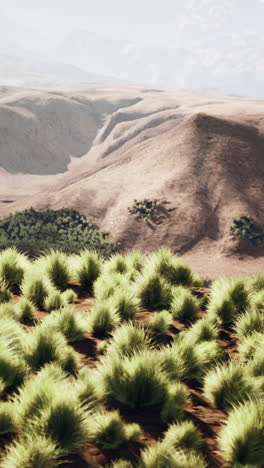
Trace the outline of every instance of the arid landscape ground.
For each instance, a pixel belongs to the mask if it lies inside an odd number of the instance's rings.
[[[197,272],[213,278],[225,274],[247,274],[262,270],[262,249],[239,249],[230,235],[230,226],[234,218],[245,215],[252,216],[263,228],[264,124],[263,100],[223,96],[219,94],[180,91],[176,93],[159,90],[96,87],[60,90],[26,89],[1,86],[0,93],[0,216],[32,206],[37,209],[57,209],[68,207],[76,209],[93,221],[115,240],[120,240],[125,250],[133,248],[149,251],[165,244],[184,257]],[[159,199],[163,204],[166,215],[159,224],[137,221],[128,211],[134,199]]]

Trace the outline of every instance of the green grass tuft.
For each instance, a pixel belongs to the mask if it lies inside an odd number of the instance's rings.
[[[112,309],[108,303],[97,302],[90,312],[87,316],[87,329],[96,336],[101,337],[105,336],[110,333],[111,333],[113,329],[117,327],[120,322],[120,318],[118,314]]]
[[[147,328],[151,334],[156,335],[165,335],[169,330],[170,326],[172,323],[172,316],[168,311],[164,310],[162,311],[153,313],[150,318],[147,325]]]
[[[135,291],[138,298],[140,302],[141,306],[153,311],[158,310],[169,309],[171,301],[171,290],[170,286],[159,274],[150,272],[148,274],[139,276],[135,284]]]
[[[192,295],[190,291],[182,286],[172,287],[172,298],[171,303],[170,310],[174,319],[190,322],[192,322],[198,319],[199,303],[197,299]]]
[[[59,459],[60,452],[55,444],[51,440],[39,435],[34,435],[30,435],[21,437],[13,442],[8,446],[6,454],[1,462],[1,468],[58,468],[60,464]]]

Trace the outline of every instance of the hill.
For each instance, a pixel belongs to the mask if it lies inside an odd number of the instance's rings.
[[[86,106],[83,136],[88,128],[93,129],[81,149],[77,137],[73,148],[65,143],[66,129],[56,149],[67,151],[67,157],[57,156],[50,159],[47,150],[43,149],[42,157],[35,156],[40,174],[45,164],[55,172],[66,172],[46,178],[26,175],[10,176],[9,191],[17,178],[31,181],[31,190],[24,191],[28,198],[17,197],[14,203],[1,203],[1,214],[31,206],[37,209],[59,209],[68,207],[76,209],[96,222],[101,229],[111,233],[113,240],[120,240],[126,249],[136,248],[148,251],[165,244],[172,247],[174,251],[194,259],[210,252],[210,256],[232,255],[237,248],[229,233],[233,218],[249,214],[264,228],[264,218],[262,210],[264,168],[263,164],[264,144],[264,118],[262,101],[179,93],[175,94],[130,89],[130,94],[123,91],[98,90],[93,94],[94,109],[101,110],[101,121],[94,119],[91,126],[91,109]],[[129,211],[134,199],[141,200],[145,198],[158,199],[163,203],[165,215],[160,223],[147,223],[136,219]],[[51,107],[52,99],[74,110],[85,92],[72,92],[65,93],[60,99],[56,96],[49,98]],[[72,158],[67,170],[67,164],[70,160],[69,149],[77,158]],[[33,194],[44,180],[41,193]],[[204,259],[204,269],[208,270],[208,261]],[[71,128],[72,122],[68,119],[66,128]],[[90,91],[86,91],[87,104]],[[67,114],[59,116],[63,121]]]

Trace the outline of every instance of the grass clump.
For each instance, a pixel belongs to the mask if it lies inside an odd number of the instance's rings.
[[[39,275],[33,268],[32,271],[26,275],[24,279],[21,287],[23,296],[33,303],[35,307],[43,310],[45,306],[45,300],[48,296],[51,289],[49,282],[44,278]]]
[[[118,314],[112,309],[108,303],[101,302],[97,302],[87,317],[87,328],[94,336],[103,337],[109,334],[114,329],[118,326],[120,322],[120,318]]]
[[[114,273],[110,274],[102,274],[95,282],[93,288],[94,294],[97,300],[106,300],[115,294],[117,290],[120,291],[126,289],[128,286],[128,282],[127,278],[123,275],[119,273]]]
[[[250,310],[239,316],[234,326],[235,332],[239,340],[242,341],[246,337],[253,334],[255,332],[259,332],[264,333],[264,314],[260,313],[255,310]]]
[[[199,320],[195,323],[185,332],[184,333],[184,339],[188,341],[188,339],[190,343],[200,343],[205,341],[209,341],[216,340],[218,336],[219,331],[216,325],[206,318],[204,318]]]
[[[248,281],[248,287],[250,291],[254,293],[264,290],[264,273],[258,273],[252,276]]]
[[[16,387],[22,383],[26,375],[28,370],[25,362],[24,355],[20,356],[17,349],[12,346],[12,342],[8,342],[8,339],[3,339],[0,343],[0,380],[1,384],[0,386],[3,393],[8,387]]]
[[[125,321],[134,320],[139,312],[139,304],[137,299],[133,295],[133,294],[128,291],[120,289],[122,290],[118,290],[110,297],[109,302],[110,307],[121,317],[121,320]]]
[[[21,298],[17,304],[16,305],[17,314],[19,321],[24,322],[32,322],[34,321],[36,317],[35,312],[35,308],[31,301],[25,298]]]
[[[8,303],[11,300],[12,296],[11,292],[9,290],[7,285],[4,280],[0,280],[0,304],[4,303]]]
[[[42,327],[48,328],[51,334],[56,331],[61,333],[69,343],[79,341],[82,339],[86,329],[84,321],[81,316],[74,311],[74,309],[69,306],[67,306],[52,312],[49,316],[44,319],[42,323]]]
[[[64,296],[60,292],[55,290],[51,290],[48,295],[44,300],[43,307],[47,312],[51,312],[51,311],[59,309],[65,305]]]
[[[164,442],[171,444],[175,448],[185,450],[191,450],[199,452],[203,445],[202,437],[199,431],[191,421],[183,421],[183,422],[171,424],[166,432],[164,436]]]
[[[172,298],[171,303],[170,310],[174,319],[191,322],[197,320],[198,316],[199,308],[199,303],[197,299],[192,295],[190,291],[182,286],[172,288]]]
[[[118,273],[123,274],[127,273],[128,269],[126,257],[121,254],[117,254],[113,256],[105,263],[104,268],[104,272],[108,274],[109,273]]]
[[[171,285],[181,285],[186,287],[193,286],[194,276],[190,268],[181,260],[176,257],[170,249],[162,247],[155,253],[151,255],[148,262],[147,261],[146,270],[149,269],[159,275]]]
[[[113,411],[106,413],[101,413],[93,415],[93,417],[89,426],[89,439],[94,442],[102,446],[103,449],[113,449],[117,448],[125,442],[126,436],[125,425],[120,416],[119,411]]]
[[[16,292],[20,291],[20,287],[22,283],[24,277],[25,271],[28,266],[28,261],[24,255],[20,254],[17,250],[13,248],[9,248],[0,253],[0,277],[11,291]]]
[[[147,328],[151,334],[158,336],[159,335],[165,335],[168,331],[172,322],[172,316],[168,311],[164,310],[162,311],[153,313],[150,318],[147,325]]]
[[[70,280],[70,273],[68,263],[68,259],[66,255],[62,252],[53,250],[48,254],[40,259],[40,264],[44,269],[45,273],[54,287],[62,290],[67,287]]]
[[[62,293],[63,301],[64,302],[68,304],[73,304],[77,302],[78,298],[78,297],[74,290],[72,289],[68,289]]]
[[[241,313],[245,312],[248,307],[249,307],[250,303],[249,291],[247,289],[244,281],[239,279],[222,278],[213,282],[211,293],[211,299],[208,306],[208,316],[211,318],[215,316],[220,318],[224,324],[231,325]]]
[[[243,338],[242,342],[239,343],[238,349],[241,357],[245,360],[251,359],[254,358],[255,354],[258,350],[263,350],[264,342],[264,333],[258,332],[253,332],[253,333]]]
[[[76,391],[78,395],[78,398],[82,405],[90,410],[96,410],[103,401],[105,397],[104,391],[102,387],[98,385],[98,383],[95,372],[89,368],[85,367],[80,369],[76,383]]]
[[[6,453],[1,461],[1,468],[56,468],[60,466],[59,459],[60,452],[57,447],[56,444],[49,439],[41,435],[31,435],[29,436],[24,436],[13,442],[8,446]]]
[[[121,356],[128,356],[140,350],[147,349],[151,347],[151,341],[149,337],[144,328],[138,325],[131,323],[126,323],[117,328],[114,332],[112,338],[109,342],[106,352],[117,353]]]
[[[223,428],[220,433],[219,440],[219,445],[222,454],[228,462],[232,464],[232,466],[259,467],[263,466],[264,454],[264,402],[262,398],[258,400],[248,401],[232,410],[229,414]]]
[[[2,436],[8,434],[15,433],[16,431],[17,426],[16,421],[16,415],[14,409],[14,408],[11,403],[7,402],[0,402],[0,436]]]
[[[49,327],[41,326],[37,326],[34,330],[27,338],[25,350],[26,361],[32,370],[36,371],[46,364],[51,362],[59,364],[64,370],[71,373],[76,371],[78,363],[78,354],[71,347],[67,345],[67,342],[61,333],[57,332],[50,333]]]
[[[246,370],[242,365],[231,363],[219,365],[207,373],[204,380],[204,395],[219,408],[227,412],[231,407],[249,399],[250,397],[254,396],[254,390],[247,377]]]
[[[195,468],[207,468],[207,465],[202,456],[198,454],[191,452],[186,452],[182,450],[176,449],[169,442],[164,440],[153,445],[141,451],[142,462],[140,464],[140,468]]]
[[[89,291],[87,292],[92,292],[94,283],[97,280],[101,273],[102,267],[102,261],[100,257],[97,253],[88,250],[84,250],[76,259],[75,276],[77,281],[80,285],[82,290]]]
[[[159,274],[150,272],[145,275],[141,275],[136,282],[135,287],[136,294],[140,302],[141,306],[153,311],[158,310],[169,309],[171,301],[171,289],[169,285]]]

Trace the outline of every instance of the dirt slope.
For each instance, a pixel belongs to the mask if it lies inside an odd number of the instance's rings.
[[[79,157],[86,147],[91,150],[84,157],[72,158],[65,174],[48,177],[22,175],[10,176],[8,188],[0,190],[1,197],[14,195],[14,203],[0,203],[0,214],[31,206],[41,209],[49,208],[58,209],[67,206],[75,208],[91,218],[103,229],[110,232],[114,239],[121,240],[125,248],[136,248],[151,250],[165,244],[182,254],[192,263],[193,258],[198,270],[207,270],[213,251],[216,259],[222,255],[233,253],[234,244],[229,235],[230,225],[234,217],[247,214],[254,217],[264,229],[263,199],[264,193],[263,179],[264,173],[264,121],[263,102],[244,99],[201,96],[194,94],[145,93],[139,90],[131,90],[125,102],[125,95],[97,89],[93,98],[97,113],[90,125],[91,111],[87,114],[83,132],[87,138],[82,144],[77,136],[71,154]],[[148,224],[134,219],[128,210],[135,198],[139,200],[145,197],[161,199],[166,209],[166,215],[160,224]],[[53,157],[54,172],[59,162],[61,171],[69,161],[70,143],[63,137],[57,148],[64,148],[64,156],[55,161]],[[73,101],[73,109],[83,99],[80,105],[84,107],[85,91],[75,96],[63,95],[63,102]],[[197,263],[197,256],[204,255],[204,268]],[[47,150],[42,159],[51,168]],[[19,180],[18,188],[12,192],[13,182]],[[209,272],[213,277],[214,271],[209,264]],[[8,180],[6,172],[1,180]],[[89,126],[90,134],[84,133]],[[31,189],[26,185],[30,179]],[[205,257],[210,250],[208,262]],[[86,92],[86,106],[89,100]],[[56,96],[55,103],[61,103]],[[80,131],[80,124],[75,127]],[[31,195],[41,189],[40,193]]]

